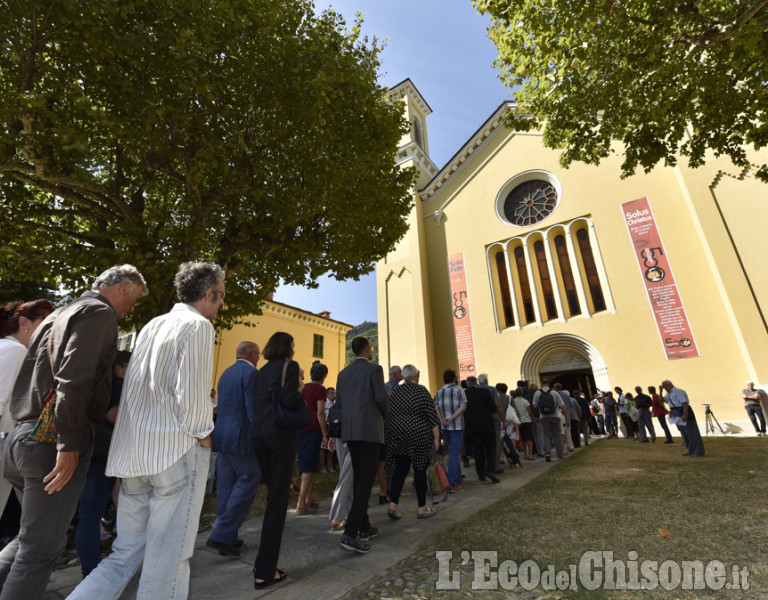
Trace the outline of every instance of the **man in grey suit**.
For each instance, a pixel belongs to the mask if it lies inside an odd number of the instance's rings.
[[[351,344],[352,350],[356,357],[354,361],[339,373],[337,380],[336,401],[342,405],[342,441],[346,442],[353,469],[353,499],[341,543],[341,548],[363,554],[370,550],[368,540],[378,535],[378,529],[370,525],[367,508],[372,486],[376,476],[381,446],[384,442],[384,426],[383,421],[386,416],[388,397],[381,366],[371,363],[372,351],[369,341],[363,337],[356,337]]]

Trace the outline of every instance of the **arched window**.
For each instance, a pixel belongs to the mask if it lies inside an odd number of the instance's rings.
[[[581,314],[581,310],[578,298],[573,272],[568,254],[565,239],[563,235],[559,235],[555,237],[555,244],[558,261],[568,304],[569,311],[572,316]]]
[[[524,251],[522,247],[517,247],[514,252],[518,274],[519,284],[525,317],[526,323],[531,323],[535,321],[535,316],[530,285],[527,273],[527,268]]]
[[[555,303],[552,282],[549,275],[548,265],[544,248],[543,241],[537,241],[534,246],[540,281],[544,298],[544,303],[548,318],[551,319],[557,318],[557,309]]]
[[[413,121],[413,136],[414,140],[419,147],[423,147],[422,140],[422,132],[421,123],[418,116],[414,116]]]
[[[507,327],[515,325],[509,282],[507,275],[506,262],[503,251],[499,251],[496,255],[497,274],[498,278],[502,302],[503,313]]]
[[[554,321],[566,322],[573,318],[591,318],[596,313],[607,311],[616,312],[593,225],[587,217],[578,217],[569,222],[555,224],[548,228],[494,242],[486,257],[494,305],[495,324],[498,332],[506,328],[521,329],[530,324],[541,326]]]
[[[577,238],[588,286],[590,291],[592,301],[595,313],[606,309],[605,301],[603,295],[588,233],[586,229],[581,229],[577,231]]]

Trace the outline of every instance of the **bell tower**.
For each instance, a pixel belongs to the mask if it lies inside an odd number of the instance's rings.
[[[391,365],[414,364],[421,372],[421,384],[435,390],[442,385],[435,370],[432,343],[432,323],[429,309],[430,297],[423,210],[419,192],[439,171],[429,157],[429,150],[426,117],[433,112],[409,78],[390,89],[391,98],[402,103],[404,116],[410,125],[409,130],[401,139],[397,157],[398,163],[403,168],[416,167],[417,175],[413,192],[413,205],[408,218],[409,230],[391,253],[377,263],[377,284],[379,347],[380,362],[386,371]],[[390,334],[397,330],[397,336]]]

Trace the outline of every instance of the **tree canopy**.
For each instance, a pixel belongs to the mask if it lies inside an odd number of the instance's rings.
[[[377,82],[380,45],[360,36],[360,19],[350,27],[332,10],[316,16],[312,0],[141,0],[73,2],[62,0],[5,0],[0,7],[0,280],[54,281],[62,289],[80,292],[109,265],[129,262],[141,269],[151,290],[134,317],[140,325],[175,302],[172,279],[181,261],[210,259],[227,272],[227,307],[219,314],[224,323],[253,312],[281,278],[290,284],[310,285],[327,272],[339,279],[355,278],[371,270],[405,233],[413,172],[396,167],[396,147],[406,126],[401,108]]]
[[[542,128],[546,146],[564,149],[560,159],[565,167],[575,160],[595,164],[610,153],[613,139],[624,143],[623,175],[630,175],[640,166],[647,172],[660,161],[672,166],[682,154],[693,167],[702,165],[708,151],[727,156],[740,167],[750,164],[748,148],[759,149],[768,145],[768,0],[474,0],[475,8],[491,17],[490,37],[500,51],[496,64],[506,85],[515,88],[516,110],[510,116],[511,124],[518,129]],[[757,164],[757,176],[768,182],[768,164]]]

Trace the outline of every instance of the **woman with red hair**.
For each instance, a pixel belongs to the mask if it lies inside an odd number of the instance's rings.
[[[27,348],[34,332],[40,324],[55,309],[50,301],[44,299],[40,299],[25,303],[11,302],[0,308],[0,432],[8,432],[12,428],[13,422],[10,412],[10,398],[16,378],[27,352]],[[4,478],[0,477],[0,514],[2,514],[12,487]]]

